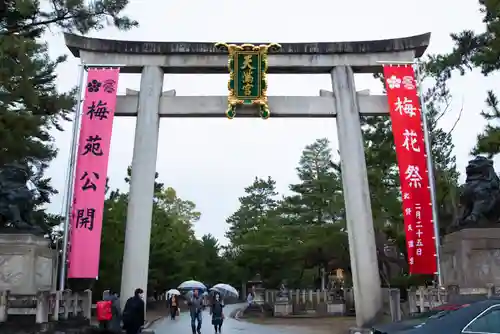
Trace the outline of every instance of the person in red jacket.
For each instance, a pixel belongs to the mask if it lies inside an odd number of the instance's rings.
[[[121,313],[118,296],[110,290],[103,291],[103,300],[96,303],[96,312],[97,318],[99,322],[99,327],[102,329],[106,329],[111,332],[116,333],[121,333]]]

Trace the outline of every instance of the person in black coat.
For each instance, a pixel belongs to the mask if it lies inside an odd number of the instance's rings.
[[[210,309],[210,313],[212,316],[212,324],[214,327],[215,333],[221,333],[222,323],[223,325],[224,316],[223,312],[224,304],[220,297],[220,293],[216,293]]]
[[[125,305],[123,312],[123,320],[124,328],[127,334],[135,334],[139,333],[145,322],[145,306],[143,293],[144,293],[142,289],[139,288],[134,291],[134,296],[128,299]]]
[[[171,320],[175,320],[175,318],[177,315],[179,308],[179,303],[178,298],[176,295],[172,295],[168,300],[168,304],[167,306],[169,307],[170,311]]]

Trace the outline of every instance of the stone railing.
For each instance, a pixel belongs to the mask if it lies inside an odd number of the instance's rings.
[[[451,286],[448,288],[432,288],[422,287],[409,289],[407,292],[407,297],[405,301],[402,301],[400,289],[384,289],[384,307],[389,311],[393,321],[401,320],[403,316],[424,312],[444,304],[452,303],[456,300],[460,301],[460,296],[468,296],[471,301],[476,299],[489,298],[497,293],[496,289],[493,285],[489,285],[481,288],[460,288],[457,286]]]
[[[291,303],[296,304],[305,304],[316,305],[321,303],[325,303],[333,300],[332,294],[328,291],[315,290],[311,289],[298,289],[294,290],[288,290],[288,299]],[[266,290],[264,294],[265,303],[274,304],[279,297],[279,290]],[[344,296],[343,299],[349,299],[348,295],[352,294],[352,289],[344,289],[343,292]]]
[[[7,291],[0,291],[0,323],[6,322],[10,317],[21,316],[34,316],[37,324],[47,323],[50,319],[56,321],[60,319],[64,320],[79,317],[90,319],[92,310],[92,293],[89,289],[81,293],[74,293],[70,290],[65,290],[67,291],[54,293],[50,292],[40,292],[36,295],[28,296],[15,295]]]
[[[275,309],[275,315],[279,314],[283,316],[291,315],[308,314],[312,316],[337,315],[345,315],[354,305],[352,289],[346,289],[342,290],[343,297],[334,297],[332,293],[328,291],[315,290],[309,289],[297,289],[295,290],[289,290],[286,296],[279,296],[279,290],[266,290],[264,293],[264,301]]]
[[[453,303],[453,298],[463,296],[469,296],[471,300],[485,298],[496,294],[495,286],[489,285],[481,288],[460,288],[456,286],[451,286],[446,289],[429,288],[425,287],[414,288],[404,291],[394,288],[383,288],[383,306],[385,314],[390,314],[391,318],[395,321],[402,319],[402,317],[417,313],[423,312],[446,303]],[[265,302],[270,305],[275,309],[275,313],[282,313],[282,315],[292,315],[309,314],[312,316],[335,315],[354,313],[355,308],[353,290],[349,288],[345,288],[341,299],[334,298],[330,292],[310,289],[298,290],[289,290],[286,296],[279,298],[279,290],[266,290],[264,293]],[[401,293],[405,291],[406,297]]]

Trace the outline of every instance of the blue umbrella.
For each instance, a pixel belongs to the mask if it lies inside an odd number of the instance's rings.
[[[200,290],[204,291],[207,289],[205,285],[202,283],[198,281],[193,280],[189,280],[182,283],[178,286],[178,289],[183,290]]]

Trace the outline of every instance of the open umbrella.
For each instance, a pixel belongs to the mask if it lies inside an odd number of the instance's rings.
[[[198,281],[193,280],[189,280],[180,284],[178,287],[179,290],[194,290],[196,289],[201,290],[205,290],[207,289],[205,285],[202,283]]]
[[[215,285],[214,285],[210,290],[218,292],[223,295],[226,296],[230,296],[238,298],[239,296],[239,294],[237,290],[229,284],[220,283]]]
[[[171,289],[167,291],[166,294],[167,296],[174,295],[180,295],[181,293],[176,289]]]

